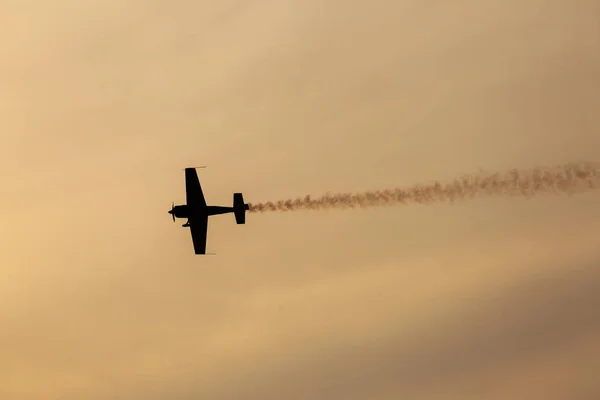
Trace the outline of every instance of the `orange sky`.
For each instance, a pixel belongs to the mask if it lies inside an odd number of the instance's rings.
[[[231,214],[210,219],[207,251],[217,251],[217,257],[194,257],[189,231],[172,222],[167,212],[172,202],[184,203],[183,167],[208,164],[199,174],[209,203],[230,205],[233,192],[243,191],[247,203],[334,191],[356,191],[454,178],[462,173],[586,160],[599,162],[600,44],[600,7],[592,2],[540,1],[353,1],[173,1],[59,0],[53,2],[8,0],[0,3],[0,210],[0,398],[9,400],[86,399],[434,399],[573,399],[599,396],[600,300],[600,193],[526,200],[496,198],[450,205],[417,206],[348,211],[249,214],[245,226],[237,226]]]

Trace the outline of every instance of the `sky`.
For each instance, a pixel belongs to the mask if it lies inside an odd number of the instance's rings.
[[[592,1],[358,0],[353,2],[304,0],[205,1],[125,0],[6,0],[0,4],[0,396],[8,400],[193,399],[428,399],[594,399],[599,397],[600,340],[600,194],[486,199],[452,204],[416,205],[364,210],[247,214],[246,225],[236,225],[232,214],[210,218],[207,249],[218,256],[195,257],[188,229],[172,222],[168,209],[185,201],[183,167],[207,165],[199,174],[208,203],[230,206],[233,192],[242,192],[249,203],[337,191],[360,191],[449,179],[481,169],[498,170],[598,159],[600,144],[600,7]]]

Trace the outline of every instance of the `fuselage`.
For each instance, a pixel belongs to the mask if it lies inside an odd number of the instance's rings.
[[[209,206],[193,208],[186,205],[178,205],[173,207],[174,208],[168,212],[173,215],[177,218],[190,218],[193,216],[207,216],[230,213],[234,212],[234,207],[216,206]]]

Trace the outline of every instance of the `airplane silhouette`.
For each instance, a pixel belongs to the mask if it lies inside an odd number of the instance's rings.
[[[185,168],[186,200],[187,204],[183,205],[175,205],[173,201],[171,210],[168,213],[172,215],[174,223],[176,218],[186,218],[189,220],[181,226],[190,228],[195,254],[206,254],[206,248],[208,221],[209,216],[228,213],[234,213],[237,224],[245,224],[245,212],[249,209],[249,205],[244,203],[242,193],[233,193],[233,207],[217,206],[210,206],[206,203],[198,177],[195,168]]]

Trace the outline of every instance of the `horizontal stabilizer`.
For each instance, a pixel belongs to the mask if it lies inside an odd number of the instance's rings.
[[[237,224],[245,224],[245,213],[249,208],[248,204],[245,204],[243,198],[242,193],[233,193],[233,205],[235,218]]]

